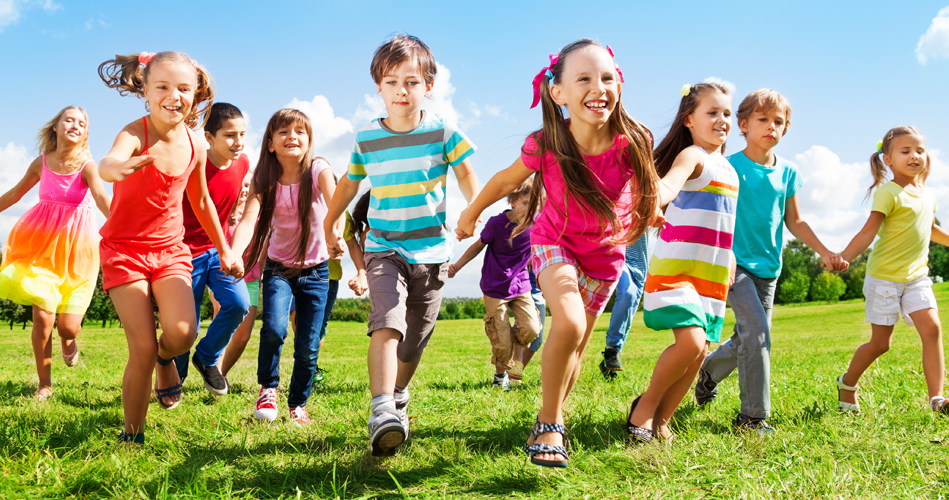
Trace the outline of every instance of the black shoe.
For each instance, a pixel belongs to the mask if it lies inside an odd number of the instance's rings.
[[[601,372],[603,376],[608,382],[612,382],[618,378],[619,372],[608,369],[606,366],[605,360],[600,362],[599,367]]]
[[[697,405],[701,407],[713,401],[717,395],[717,383],[713,381],[709,373],[704,370],[700,370],[694,392]]]
[[[603,364],[604,368],[613,371],[623,371],[624,369],[619,355],[620,353],[619,349],[607,347],[603,352],[604,357]]]
[[[631,424],[630,421],[637,405],[641,398],[641,394],[632,402],[628,417],[625,423],[628,436],[630,440],[633,444],[642,444],[650,442],[656,437],[655,433],[651,430]]]
[[[759,436],[764,437],[773,434],[776,430],[763,418],[755,418],[749,417],[743,414],[739,413],[736,417],[735,423],[737,432],[756,432]]]
[[[192,356],[192,365],[198,370],[204,381],[205,388],[214,395],[220,396],[228,394],[228,384],[226,380],[221,374],[216,365],[206,366],[199,361],[197,355]]]

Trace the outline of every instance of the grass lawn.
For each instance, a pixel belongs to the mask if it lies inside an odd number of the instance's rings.
[[[146,446],[132,449],[115,442],[123,421],[119,387],[126,358],[123,330],[88,327],[80,336],[82,355],[79,367],[66,368],[54,343],[54,396],[44,404],[32,400],[37,383],[27,329],[0,329],[0,498],[216,498],[239,497],[272,498],[531,497],[558,498],[693,497],[942,497],[949,484],[949,420],[928,410],[917,334],[900,322],[892,349],[861,379],[863,416],[839,416],[832,379],[844,370],[856,346],[870,337],[861,302],[775,308],[772,361],[772,423],[778,431],[770,438],[734,434],[731,425],[739,406],[737,375],[722,383],[719,399],[701,411],[688,398],[675,417],[675,443],[631,447],[625,443],[623,421],[633,396],[644,390],[658,354],[672,341],[671,333],[646,330],[639,314],[622,356],[626,369],[614,383],[605,382],[597,368],[609,318],[602,317],[587,352],[581,377],[567,404],[566,416],[571,462],[569,469],[555,470],[532,466],[521,449],[540,404],[539,363],[529,365],[524,384],[505,394],[491,389],[490,348],[479,320],[441,321],[411,387],[411,438],[394,458],[380,460],[369,456],[366,424],[369,409],[365,325],[331,322],[320,362],[327,375],[322,389],[315,389],[308,405],[313,425],[303,430],[288,425],[284,406],[276,425],[257,425],[251,412],[256,395],[256,335],[230,376],[231,394],[217,399],[209,395],[193,370],[179,408],[164,412],[154,401],[149,408]],[[949,284],[936,285],[936,296],[948,310]],[[281,367],[285,389],[293,359],[288,348]],[[726,333],[735,321],[726,319]]]

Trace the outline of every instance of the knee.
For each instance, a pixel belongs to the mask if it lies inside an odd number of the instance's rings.
[[[79,333],[81,328],[80,324],[70,325],[60,324],[57,329],[59,336],[63,339],[71,340],[76,339]]]
[[[887,339],[885,340],[879,340],[871,341],[868,345],[870,350],[873,355],[877,357],[882,355],[889,351],[891,344],[891,339]]]

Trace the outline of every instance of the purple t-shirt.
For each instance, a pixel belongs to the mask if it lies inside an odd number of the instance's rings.
[[[510,237],[517,224],[509,220],[507,215],[510,210],[506,211],[489,219],[481,232],[480,239],[487,247],[482,269],[481,289],[484,295],[499,299],[509,299],[531,291],[527,265],[531,252],[530,227],[509,242]]]

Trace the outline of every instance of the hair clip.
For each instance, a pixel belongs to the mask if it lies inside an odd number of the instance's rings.
[[[883,141],[881,140],[882,141],[878,141],[876,145],[876,150],[877,154],[882,154],[883,152]]]
[[[152,52],[141,52],[138,56],[138,61],[140,65],[144,67],[147,66],[156,54]]]
[[[682,97],[686,97],[687,96],[691,93],[692,85],[690,84],[685,84],[680,90],[680,92],[679,92]]]
[[[559,59],[559,54],[550,54],[550,64],[540,70],[533,80],[533,99],[531,109],[537,106],[540,101],[540,95],[543,78],[546,77],[550,80],[554,80],[554,76],[552,69],[557,63]]]
[[[194,59],[190,59],[191,63],[196,70],[199,69],[199,65],[198,64]]]

